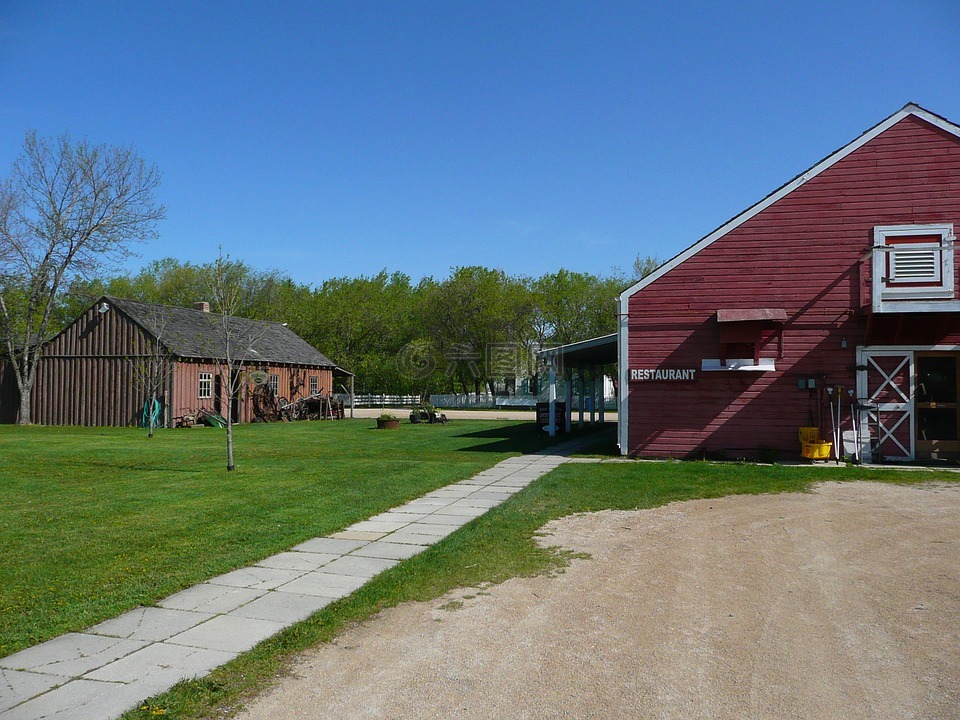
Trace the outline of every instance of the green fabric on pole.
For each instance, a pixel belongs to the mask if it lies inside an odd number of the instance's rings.
[[[153,421],[153,428],[160,427],[160,419],[163,414],[163,403],[159,400],[152,400],[149,399],[145,401],[142,412],[140,426],[146,428],[150,426],[151,416]],[[152,412],[151,409],[151,401],[152,403]]]

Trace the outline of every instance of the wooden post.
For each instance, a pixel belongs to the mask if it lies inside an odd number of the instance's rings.
[[[568,435],[571,431],[572,423],[573,380],[573,376],[572,369],[566,368],[565,373],[567,384],[565,416],[565,431]]]
[[[591,365],[589,373],[590,377],[590,418],[589,422],[592,427],[596,422],[596,367]]]
[[[578,371],[579,390],[578,393],[578,428],[582,429],[584,426],[584,411],[585,397],[584,376],[585,374],[583,366],[579,366]]]
[[[598,398],[599,403],[598,414],[598,420],[601,425],[603,425],[605,421],[605,375],[603,371],[603,366],[601,366],[598,381]]]
[[[549,405],[549,418],[548,433],[550,437],[554,437],[556,433],[556,361],[552,357],[550,366],[549,375],[548,401]]]

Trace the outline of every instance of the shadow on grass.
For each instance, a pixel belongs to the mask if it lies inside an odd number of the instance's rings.
[[[610,429],[610,425],[602,426],[586,427],[582,430],[576,429],[569,434],[561,433],[552,438],[544,431],[539,429],[535,422],[513,424],[491,429],[463,433],[458,436],[488,441],[458,449],[462,452],[488,452],[529,454],[569,440],[587,437],[596,433],[598,443],[605,443],[605,439],[598,434]]]
[[[574,457],[582,457],[604,459],[621,457],[615,425],[609,426],[609,425],[601,431],[597,432],[595,437],[591,438],[589,443],[586,444],[573,454]]]

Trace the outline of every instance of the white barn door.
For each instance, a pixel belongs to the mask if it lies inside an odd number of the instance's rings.
[[[881,458],[902,461],[912,461],[915,457],[915,434],[914,425],[915,403],[915,372],[913,351],[900,349],[879,349],[863,348],[858,351],[857,398],[870,409],[861,412],[861,434],[863,438],[872,437],[871,447],[876,449]],[[869,457],[866,461],[875,461],[879,458]]]

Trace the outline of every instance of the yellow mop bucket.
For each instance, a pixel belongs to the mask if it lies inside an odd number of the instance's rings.
[[[820,432],[818,427],[801,427],[798,432],[802,457],[813,460],[829,460],[832,446],[832,442],[825,441],[820,438]]]

